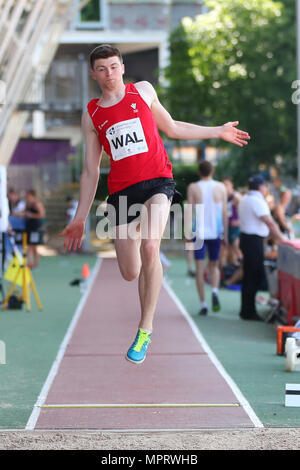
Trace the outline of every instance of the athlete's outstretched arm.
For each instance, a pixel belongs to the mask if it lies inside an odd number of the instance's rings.
[[[237,145],[241,147],[248,144],[248,140],[251,138],[247,132],[237,129],[238,121],[233,122],[229,122],[221,126],[214,127],[202,126],[192,124],[173,120],[173,119],[167,110],[162,106],[152,85],[148,82],[138,82],[137,88],[146,99],[151,109],[158,127],[163,132],[170,138],[189,140],[193,140],[215,138],[219,138]]]
[[[86,145],[85,154],[85,162],[80,181],[80,191],[79,202],[75,216],[73,220],[65,229],[61,234],[61,236],[65,236],[65,241],[64,246],[70,250],[73,244],[73,249],[75,250],[81,246],[82,240],[84,233],[85,223],[95,196],[99,179],[102,150],[98,137],[88,112],[85,112],[82,117],[82,129]]]

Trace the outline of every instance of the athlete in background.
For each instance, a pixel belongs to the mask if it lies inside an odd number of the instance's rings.
[[[187,192],[188,202],[191,208],[202,204],[204,211],[203,220],[194,221],[195,231],[195,237],[203,242],[201,247],[195,247],[194,254],[196,266],[196,284],[201,304],[200,315],[207,315],[208,311],[208,307],[205,298],[205,272],[207,252],[209,260],[208,267],[212,292],[212,310],[216,312],[221,309],[218,296],[218,291],[220,278],[219,261],[221,242],[227,247],[228,243],[228,233],[227,198],[226,189],[223,183],[213,179],[214,168],[210,162],[206,160],[202,160],[199,165],[199,173],[200,177],[199,181],[189,184]]]
[[[175,191],[172,168],[158,130],[166,134],[169,138],[190,140],[194,139],[219,138],[242,147],[249,142],[249,133],[237,129],[238,122],[230,122],[218,127],[206,127],[175,121],[161,104],[153,87],[149,82],[144,81],[133,84],[124,84],[123,77],[125,69],[119,50],[109,45],[102,45],[95,48],[90,55],[91,75],[102,91],[100,99],[92,99],[82,117],[82,127],[86,145],[85,165],[81,176],[79,204],[74,219],[61,234],[65,239],[65,247],[76,250],[81,244],[86,220],[96,193],[99,177],[99,168],[103,149],[111,156],[111,168],[108,180],[109,197],[107,202],[116,209],[116,236],[114,242],[120,271],[124,279],[131,281],[138,278],[141,310],[141,318],[138,331],[134,342],[125,357],[134,364],[144,362],[148,345],[151,341],[154,315],[162,282],[162,267],[159,254],[161,240],[166,224],[172,199]],[[137,215],[126,216],[121,209],[121,196],[127,196],[128,206],[137,202],[143,205],[139,230],[141,235],[137,237],[128,237],[132,223],[136,223]],[[147,226],[147,235],[143,236],[143,226]],[[156,214],[159,206],[159,218]]]

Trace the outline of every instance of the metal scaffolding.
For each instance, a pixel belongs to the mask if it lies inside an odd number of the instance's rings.
[[[83,0],[78,3],[73,0],[0,0],[0,145],[0,164],[7,166],[12,156],[21,135],[24,126],[29,116],[29,111],[17,109],[19,103],[32,103],[40,101],[39,90],[39,84],[42,83],[59,45],[60,38],[67,26],[79,9],[86,5],[89,0]]]

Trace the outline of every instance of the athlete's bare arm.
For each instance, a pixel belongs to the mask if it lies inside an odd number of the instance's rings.
[[[85,152],[85,162],[80,181],[80,194],[78,207],[74,219],[65,229],[61,234],[61,236],[65,236],[65,247],[71,249],[73,243],[73,248],[74,250],[81,245],[84,230],[85,222],[90,210],[96,192],[99,179],[100,169],[99,170],[102,154],[102,149],[94,126],[87,110],[82,117],[82,129],[86,147]]]
[[[80,182],[80,198],[79,203],[75,217],[77,219],[81,219],[86,220],[92,203],[94,199],[99,179],[100,171],[100,165],[102,154],[102,150],[97,133],[95,129],[88,111],[85,111],[82,117],[82,130],[85,141],[85,162]]]
[[[247,144],[250,137],[248,133],[236,128],[238,121],[233,122],[229,122],[221,126],[214,127],[200,126],[188,123],[173,120],[168,111],[162,106],[152,85],[146,81],[135,83],[136,88],[140,93],[151,109],[158,127],[162,131],[170,138],[189,140],[193,140],[215,138],[219,138],[239,146],[242,147]]]
[[[218,182],[215,189],[217,194],[218,201],[222,202],[222,212],[223,228],[224,232],[223,237],[223,243],[228,244],[228,219],[227,198],[227,193],[225,185],[221,182]]]

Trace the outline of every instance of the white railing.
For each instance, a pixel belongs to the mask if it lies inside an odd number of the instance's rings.
[[[36,90],[37,77],[40,82],[44,78],[53,59],[63,33],[67,26],[77,13],[79,9],[85,6],[89,0],[49,0],[0,0],[0,72],[1,90],[5,89],[5,96],[1,96],[0,105],[0,163],[7,166],[20,137],[23,128],[30,114],[26,111],[17,110],[18,102],[33,102],[37,99]]]

